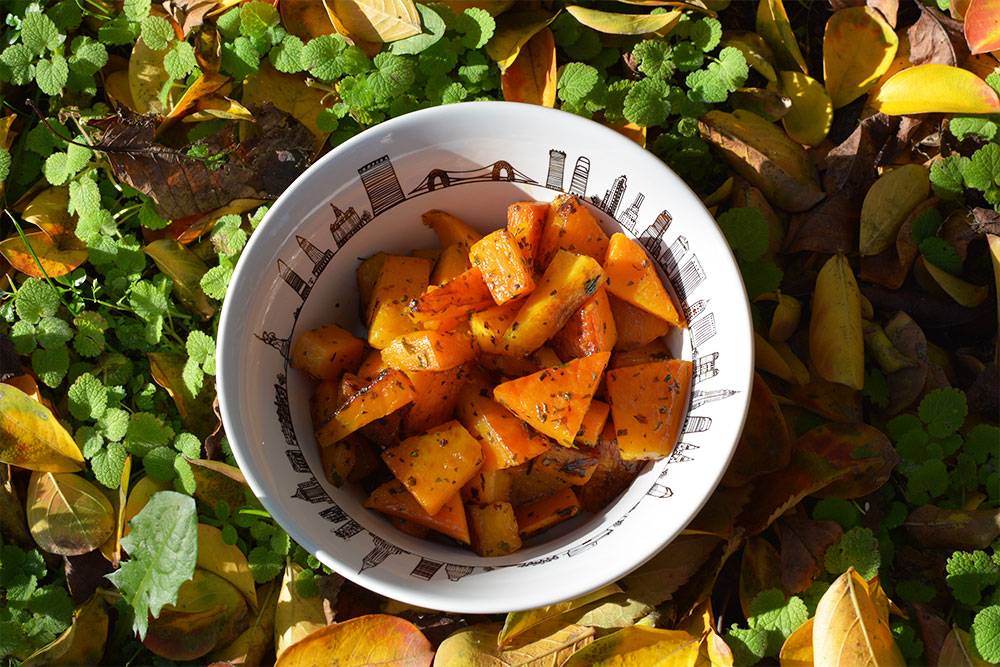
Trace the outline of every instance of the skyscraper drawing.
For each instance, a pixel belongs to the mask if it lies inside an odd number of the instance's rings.
[[[710,313],[706,316],[698,319],[690,324],[692,343],[695,348],[703,344],[716,335],[717,330],[714,313]]]
[[[277,262],[280,277],[305,301],[312,287],[307,283],[280,258]]]
[[[402,190],[388,155],[385,155],[361,167],[358,172],[371,203],[373,216],[377,216],[382,212],[405,200],[405,196]]]
[[[330,226],[330,231],[338,248],[342,247],[355,233],[363,227],[366,221],[360,217],[358,215],[353,207],[349,207],[346,211],[342,211],[332,203],[330,204],[335,216],[334,222]]]
[[[572,176],[569,193],[581,197],[585,196],[589,173],[590,162],[587,157],[581,156],[577,161]]]
[[[634,233],[635,231],[635,226],[638,216],[639,210],[644,200],[644,193],[638,193],[634,201],[622,215],[620,221],[622,225]]]
[[[705,391],[694,389],[692,393],[690,409],[695,409],[707,403],[727,398],[736,394],[735,390],[724,389],[709,391]]]
[[[332,251],[328,250],[324,251],[321,250],[303,237],[297,235],[296,239],[299,246],[307,255],[314,265],[312,273],[317,277],[320,275],[334,255]]]
[[[549,152],[549,161],[546,185],[548,188],[561,191],[563,188],[563,181],[565,165],[565,152],[552,149]]]
[[[430,580],[444,564],[444,563],[421,557],[421,559],[411,572],[411,576],[426,580]]]
[[[713,420],[709,417],[688,415],[685,420],[682,431],[685,434],[695,433],[707,431],[711,426]]]
[[[695,384],[705,380],[709,379],[718,375],[719,370],[716,366],[716,362],[719,356],[719,352],[715,352],[700,357],[695,361],[694,375],[693,380]]]
[[[707,306],[708,299],[699,299],[699,300],[683,307],[684,313],[686,318],[689,322],[703,312]]]
[[[369,568],[376,567],[386,560],[389,556],[403,553],[403,550],[387,542],[383,539],[374,535],[372,537],[374,546],[372,550],[364,556],[359,573],[364,571]]]
[[[661,240],[672,220],[670,213],[664,209],[656,218],[653,224],[648,227],[641,235],[640,239],[644,246],[655,256],[658,252]]]
[[[666,249],[660,257],[660,263],[662,267],[672,281],[676,280],[680,260],[689,248],[689,243],[685,236],[681,235]]]
[[[620,175],[613,183],[610,189],[606,191],[604,198],[601,203],[600,208],[612,217],[615,217],[622,200],[626,187],[627,175]]]
[[[707,277],[696,255],[692,255],[691,259],[685,263],[680,272],[680,279],[679,283],[675,283],[679,297],[682,301],[686,301],[688,297],[696,288]]]

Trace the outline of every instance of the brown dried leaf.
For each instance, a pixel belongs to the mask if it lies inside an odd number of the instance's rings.
[[[750,603],[761,592],[774,588],[781,589],[782,585],[781,560],[778,552],[767,540],[760,536],[754,536],[749,538],[744,546],[741,562],[739,585],[739,599],[744,616],[748,618],[752,615],[750,611]]]
[[[937,663],[938,667],[989,667],[990,663],[975,656],[971,649],[971,641],[969,635],[955,624],[947,635],[941,647]]]
[[[835,422],[816,427],[804,434],[793,443],[793,449],[808,451],[819,455],[830,465],[835,466],[844,473],[841,477],[824,488],[816,491],[814,495],[824,497],[856,498],[870,494],[886,483],[892,470],[901,459],[885,435],[873,427],[860,423],[841,423]]]
[[[276,578],[257,589],[256,594],[260,602],[260,606],[248,628],[229,645],[213,650],[206,659],[215,662],[225,662],[232,665],[249,667],[265,664],[265,658],[274,641],[274,624],[277,598],[280,583]]]
[[[278,6],[283,26],[291,33],[306,41],[321,35],[335,33],[335,28],[326,9],[321,2],[314,0],[281,0]]]
[[[842,384],[825,381],[813,372],[808,383],[803,385],[792,384],[789,389],[790,397],[803,407],[827,418],[835,421],[852,422],[860,421],[862,416],[860,392]]]
[[[197,395],[192,395],[183,380],[182,374],[187,355],[165,352],[154,352],[147,355],[153,380],[166,390],[173,400],[182,418],[185,427],[200,438],[204,438],[215,429],[216,422],[213,417],[210,397],[212,393],[211,383],[207,383]]]
[[[326,91],[308,86],[303,76],[281,73],[268,63],[263,63],[255,74],[248,76],[244,84],[242,100],[243,105],[252,109],[256,107],[264,108],[270,103],[280,112],[284,112],[306,127],[312,135],[313,152],[317,152],[324,146],[329,134],[319,128],[317,118],[325,107],[323,100],[328,95]],[[242,143],[246,143],[248,134],[258,137],[274,130],[262,119],[258,119],[255,133],[247,132],[248,125],[241,126],[241,135]],[[270,143],[271,146],[278,147],[283,144]],[[257,117],[257,111],[252,114]]]
[[[784,420],[776,400],[759,374],[755,372],[750,403],[743,431],[732,460],[721,482],[726,486],[740,487],[757,477],[786,466],[790,459],[790,445]]]
[[[800,252],[817,252],[823,254],[847,253],[853,251],[857,243],[857,226],[860,214],[860,204],[838,191],[809,211],[792,216],[784,250],[789,253]]]
[[[924,654],[928,664],[933,665],[939,664],[939,656],[945,639],[949,632],[949,628],[944,619],[932,605],[918,602],[909,602],[910,607],[914,610],[914,617],[919,628],[924,646]]]
[[[925,547],[972,550],[987,548],[1000,534],[1000,509],[970,510],[958,510],[941,508],[931,505],[925,505],[915,509],[907,518],[904,524],[913,537]]]
[[[919,252],[918,246],[913,240],[911,231],[913,221],[923,212],[936,208],[939,202],[938,197],[932,196],[917,206],[906,218],[898,230],[895,243],[882,252],[872,256],[861,257],[859,277],[863,280],[868,280],[893,289],[897,289],[902,286]]]
[[[781,574],[782,588],[793,594],[799,593],[807,589],[817,577],[825,571],[825,550],[840,538],[843,532],[839,525],[832,521],[814,521],[797,514],[791,514],[777,521],[777,528],[781,543]]]

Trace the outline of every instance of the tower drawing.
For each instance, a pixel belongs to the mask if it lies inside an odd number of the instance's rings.
[[[340,506],[335,504],[331,507],[319,512],[319,516],[332,523],[340,523],[349,519],[349,517]]]
[[[692,341],[694,348],[698,347],[716,335],[717,330],[714,313],[710,313],[706,316],[698,319],[690,324]]]
[[[347,540],[362,531],[363,527],[357,522],[353,520],[350,520],[344,524],[333,533],[341,539]]]
[[[275,332],[265,331],[260,334],[254,334],[257,339],[279,351],[284,358],[288,359],[290,348],[290,339],[284,338],[279,338]]]
[[[635,231],[635,224],[638,217],[639,210],[644,200],[644,193],[638,193],[634,201],[622,215],[620,220],[621,224],[634,233]]]
[[[647,493],[648,496],[659,498],[668,498],[674,494],[670,488],[658,483],[654,483]]]
[[[430,580],[440,569],[444,564],[441,562],[431,560],[421,556],[421,559],[411,572],[411,576],[425,580]]]
[[[295,472],[306,473],[310,470],[304,454],[298,449],[289,449],[285,452],[292,468]]]
[[[474,570],[474,566],[468,566],[448,563],[445,568],[447,576],[450,581],[458,581],[469,574]]]
[[[373,548],[363,559],[359,573],[371,568],[376,567],[386,560],[390,556],[403,553],[402,549],[385,541],[384,539],[373,535]]]
[[[561,191],[563,188],[563,181],[565,166],[565,161],[566,153],[552,148],[549,152],[549,157],[548,172],[546,182],[546,187],[552,189]]]
[[[299,483],[296,493],[292,497],[307,501],[310,503],[329,502],[332,500],[315,477],[311,477],[308,481]]]
[[[330,226],[330,231],[333,238],[339,249],[358,231],[363,227],[366,221],[358,215],[353,207],[349,207],[346,211],[342,211],[332,203],[330,204],[335,216],[335,220]]]
[[[645,247],[655,256],[658,252],[659,247],[663,236],[670,225],[672,218],[667,210],[663,210],[657,216],[653,224],[646,228],[639,239]]]
[[[604,198],[601,202],[600,208],[610,216],[615,217],[622,200],[626,187],[627,175],[620,175],[613,183],[610,189],[606,191]]]
[[[669,247],[665,249],[660,257],[660,263],[662,268],[667,272],[668,276],[672,281],[676,281],[679,262],[689,248],[689,242],[685,236],[679,235]]]
[[[694,376],[694,383],[696,384],[702,381],[709,379],[718,375],[719,370],[716,366],[716,362],[719,356],[719,352],[715,352],[700,357],[695,361]]]
[[[736,390],[723,389],[710,391],[692,390],[690,409],[695,409],[705,404],[727,398],[738,393]]]
[[[668,464],[686,462],[691,461],[694,459],[676,450],[672,452],[668,459]]]
[[[278,374],[278,383],[274,383],[275,393],[275,397],[274,404],[276,409],[276,413],[282,433],[287,445],[292,448],[298,449],[299,445],[295,434],[290,412],[286,380],[284,374]]]
[[[691,259],[681,267],[679,283],[675,283],[679,297],[682,301],[686,301],[688,297],[707,276],[696,255],[692,255]],[[713,325],[714,330],[714,320]]]
[[[296,239],[299,246],[307,255],[314,266],[312,274],[317,277],[320,275],[334,255],[331,250],[322,251],[305,238],[297,235]]]
[[[405,196],[402,190],[395,171],[387,154],[358,169],[359,175],[371,203],[374,217],[405,200]]]
[[[711,427],[712,421],[711,417],[687,415],[682,430],[684,434],[703,432],[707,431]]]
[[[569,192],[580,197],[585,196],[589,174],[590,160],[586,157],[580,156],[577,161],[572,175],[570,188]]]
[[[279,259],[277,263],[280,276],[300,297],[304,301],[308,296],[311,290],[311,285],[307,284],[299,275],[286,264],[283,260]]]
[[[684,305],[683,309],[686,318],[689,322],[706,310],[708,299],[700,299],[693,303]]]

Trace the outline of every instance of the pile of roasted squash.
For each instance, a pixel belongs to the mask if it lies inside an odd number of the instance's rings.
[[[523,541],[583,511],[597,512],[620,494],[647,460],[667,456],[675,446],[689,398],[692,364],[672,357],[662,336],[686,323],[642,247],[619,232],[608,238],[590,211],[574,196],[561,196],[550,202],[520,202],[509,206],[507,225],[484,236],[443,210],[423,214],[443,248],[414,251],[408,256],[379,253],[362,261],[357,270],[361,315],[367,329],[367,342],[333,323],[300,335],[292,348],[291,364],[319,381],[310,404],[325,474],[332,484],[357,483],[369,494],[364,506],[384,513],[399,530],[418,537],[453,538],[483,556],[500,556],[519,550]]]

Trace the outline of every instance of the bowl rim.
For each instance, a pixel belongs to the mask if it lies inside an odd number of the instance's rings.
[[[491,112],[527,115],[538,114],[554,118],[566,128],[567,136],[574,137],[581,133],[593,133],[625,150],[641,150],[680,187],[686,189],[693,202],[697,202],[710,221],[714,218],[691,188],[664,162],[615,130],[589,119],[554,108],[504,101],[476,101],[425,108],[384,121],[363,131],[334,148],[302,172],[274,201],[248,241],[233,272],[220,314],[217,341],[217,390],[221,418],[233,454],[250,488],[278,525],[300,544],[298,524],[282,502],[272,502],[272,496],[255,473],[239,442],[249,442],[248,436],[237,416],[240,411],[228,397],[231,392],[229,377],[236,386],[241,371],[229,363],[237,361],[235,353],[229,354],[250,331],[241,323],[242,309],[231,296],[237,285],[256,282],[253,276],[258,269],[245,260],[253,255],[257,247],[271,240],[262,232],[280,218],[279,214],[317,172],[322,171],[328,163],[348,157],[355,148],[378,138],[384,138],[415,122],[447,123],[449,117]],[[638,559],[628,559],[628,565],[611,567],[565,594],[563,589],[555,595],[537,591],[530,595],[519,591],[517,604],[491,604],[489,599],[473,599],[450,588],[419,589],[403,581],[393,583],[359,572],[337,556],[337,548],[323,548],[336,573],[380,595],[415,605],[460,613],[502,613],[539,607],[582,595],[620,579],[649,561],[682,533],[683,525],[674,532],[664,532],[654,547]],[[747,325],[748,355],[745,359],[749,368],[746,386],[735,388],[744,394],[736,432],[741,434],[748,415],[754,372],[753,328],[749,300],[743,287],[740,314]],[[731,463],[738,441],[737,435],[715,477],[689,516],[693,518],[708,501]],[[705,231],[717,236],[743,286],[735,258],[717,223]],[[284,222],[294,227],[303,221]],[[304,543],[315,542],[306,535]]]

